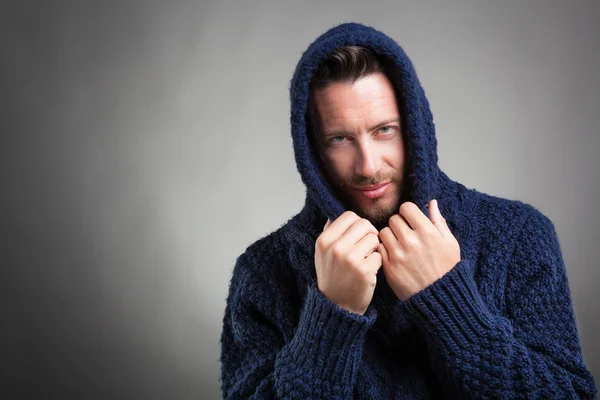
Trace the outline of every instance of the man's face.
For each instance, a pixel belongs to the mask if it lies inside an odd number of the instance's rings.
[[[387,225],[388,218],[399,212],[403,183],[404,150],[399,110],[392,85],[384,74],[379,73],[359,79],[353,83],[335,83],[325,88],[318,89],[313,93],[320,122],[319,149],[329,180],[348,208],[364,218],[368,219],[379,229]],[[359,190],[369,186],[387,184],[380,190],[370,191]]]

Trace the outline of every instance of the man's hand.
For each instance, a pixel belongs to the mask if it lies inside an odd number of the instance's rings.
[[[317,238],[315,249],[315,264],[319,291],[326,297],[344,309],[358,314],[363,315],[371,302],[375,288],[377,272],[382,265],[382,255],[376,251],[379,244],[378,231],[367,219],[361,218],[352,211],[346,211],[333,222],[328,220],[321,235]]]
[[[408,299],[440,278],[454,267],[460,260],[460,245],[448,227],[445,219],[441,214],[437,205],[437,200],[432,200],[429,204],[430,221],[413,202],[404,202],[400,208],[400,214],[393,215],[389,220],[389,225],[380,232],[381,243],[376,250],[382,255],[384,272],[388,283],[398,298],[403,301]]]

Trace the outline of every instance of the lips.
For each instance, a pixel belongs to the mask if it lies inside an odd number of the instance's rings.
[[[372,199],[380,197],[385,193],[390,186],[391,182],[379,184],[376,185],[366,186],[359,188],[355,187],[356,190],[362,195],[368,198]]]
[[[391,182],[387,182],[379,184],[369,186],[359,187],[354,187],[358,190],[363,191],[370,191],[378,189],[389,184]]]

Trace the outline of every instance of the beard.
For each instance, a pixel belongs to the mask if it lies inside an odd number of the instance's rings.
[[[380,231],[388,225],[389,218],[399,212],[400,205],[408,199],[407,188],[405,184],[405,177],[395,171],[386,173],[382,173],[370,178],[358,175],[343,181],[334,186],[337,195],[348,210],[355,212],[357,215],[370,221],[376,229]],[[351,187],[358,187],[370,185],[375,185],[384,182],[391,182],[395,187],[396,192],[394,193],[395,199],[391,202],[387,197],[392,194],[388,192],[381,197],[374,199],[369,199],[369,204],[362,204],[358,202],[354,196],[349,193],[355,190]]]

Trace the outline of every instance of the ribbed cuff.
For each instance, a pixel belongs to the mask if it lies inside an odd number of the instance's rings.
[[[376,308],[370,306],[362,316],[342,308],[324,296],[315,285],[311,285],[308,289],[306,297],[295,336],[288,348],[288,354],[296,366],[302,369],[308,368],[313,372],[315,377],[326,379],[334,376],[336,381],[343,381],[354,376],[355,372],[362,355],[365,334],[375,321],[377,316]]]
[[[416,322],[419,328],[428,338],[451,350],[458,351],[471,343],[479,341],[481,337],[491,338],[498,333],[495,316],[491,313],[480,294],[473,277],[472,264],[471,260],[460,260],[455,267],[435,282],[405,301],[400,305],[405,308]]]

